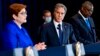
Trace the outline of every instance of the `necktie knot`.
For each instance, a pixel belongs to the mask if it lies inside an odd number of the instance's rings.
[[[61,29],[61,25],[59,23],[57,29]]]

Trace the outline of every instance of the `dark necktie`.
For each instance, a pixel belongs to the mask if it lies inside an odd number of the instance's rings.
[[[57,28],[59,31],[59,35],[60,45],[62,41],[62,34],[61,25],[59,23]]]

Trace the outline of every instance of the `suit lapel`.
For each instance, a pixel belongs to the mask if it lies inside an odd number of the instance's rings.
[[[89,17],[90,27],[91,25],[91,32],[93,33],[91,33],[94,37],[95,32],[95,28],[94,24],[93,19]]]
[[[80,26],[85,27],[83,28],[87,31],[94,37],[95,31],[93,28],[94,28],[94,24],[92,19],[90,17],[89,19],[91,30],[88,28],[85,22],[81,16],[79,14],[79,21],[81,21],[80,24],[82,21],[82,25]],[[94,38],[90,38],[93,39],[94,41]]]
[[[50,30],[54,37],[53,39],[59,43],[60,44],[57,32],[53,22],[53,20],[50,25]]]
[[[19,31],[19,33],[21,33],[23,36],[29,37],[29,35],[28,34],[27,31],[22,27],[23,28],[23,31],[18,26],[14,21],[11,22],[14,24],[14,26],[17,28],[18,31]],[[24,32],[23,32],[24,31]]]
[[[66,36],[67,38],[66,28],[67,26],[63,23],[62,23],[63,35],[62,41],[62,45],[68,44],[67,43],[67,39]],[[67,27],[67,29],[68,29],[68,28]]]
[[[86,24],[86,23],[83,18],[79,15],[79,21],[81,21],[80,24],[82,21],[82,26],[84,26],[84,30],[85,29],[91,33],[92,35],[92,32],[88,27]],[[91,23],[90,22],[90,24],[91,24]],[[90,25],[90,27],[91,27],[91,26]]]
[[[91,28],[92,32],[94,28],[95,28],[94,23],[92,19],[92,18],[89,17],[90,27],[91,25]]]

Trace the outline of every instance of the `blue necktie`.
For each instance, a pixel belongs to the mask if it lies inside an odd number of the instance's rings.
[[[88,19],[85,20],[85,21],[89,29],[91,29],[90,24]]]
[[[59,31],[59,35],[60,45],[62,41],[62,34],[61,25],[59,23],[57,28]]]

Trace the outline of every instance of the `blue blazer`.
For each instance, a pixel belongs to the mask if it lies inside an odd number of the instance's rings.
[[[4,29],[3,33],[2,33],[2,38],[1,39],[2,39],[2,49],[25,48],[29,46],[33,46],[33,44],[26,30],[22,27],[23,28],[23,31],[16,25],[16,23],[13,21],[9,22]],[[24,31],[24,32],[23,32]]]
[[[83,42],[81,43],[88,44],[95,43],[96,41],[96,37],[95,26],[92,18],[90,17],[88,18],[90,23],[91,29],[92,30],[89,29],[84,20],[81,16],[80,14],[77,14],[73,16],[69,21],[72,25],[75,33],[75,35],[78,41]]]
[[[59,37],[58,36],[53,22],[49,22],[51,23],[44,24],[41,28],[41,32],[40,36],[41,34],[40,38],[41,36],[41,41],[45,42],[48,47],[58,46],[62,46],[67,44],[76,42],[76,39],[73,32],[72,26],[70,24],[66,23],[63,22],[62,24],[63,32],[63,36],[61,44],[60,43]]]

